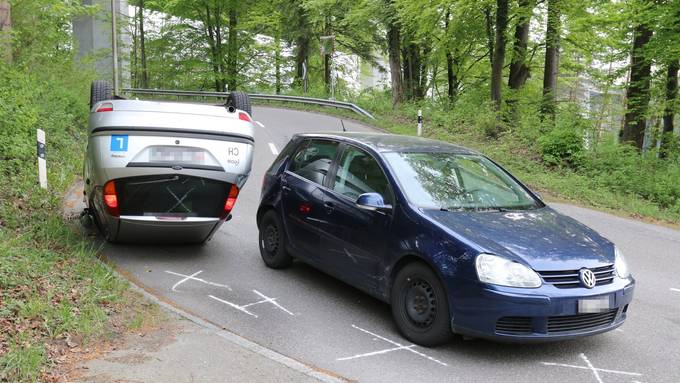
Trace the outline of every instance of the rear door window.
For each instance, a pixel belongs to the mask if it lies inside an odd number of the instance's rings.
[[[303,143],[298,151],[294,155],[287,170],[320,185],[324,184],[327,175],[330,170],[332,163],[336,156],[338,148],[338,142],[326,140],[311,140],[306,143]]]

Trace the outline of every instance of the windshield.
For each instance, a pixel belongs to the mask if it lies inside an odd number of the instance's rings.
[[[403,190],[410,202],[424,208],[434,208],[448,210],[521,210],[538,208],[543,206],[505,172],[484,156],[438,152],[392,152],[383,154],[395,174]]]

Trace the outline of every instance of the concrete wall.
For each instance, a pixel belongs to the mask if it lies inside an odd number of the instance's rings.
[[[113,67],[111,45],[111,0],[82,0],[82,4],[95,6],[99,7],[99,12],[91,16],[81,16],[74,20],[73,29],[77,47],[77,56],[82,62],[93,66],[100,78],[112,80]],[[125,40],[124,29],[120,26],[127,21],[128,7],[126,0],[115,0],[115,6],[119,28],[119,36],[118,40],[119,50],[119,68],[124,68],[129,55],[121,50],[121,41]]]

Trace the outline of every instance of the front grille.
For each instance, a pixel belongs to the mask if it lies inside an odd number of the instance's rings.
[[[551,284],[558,288],[573,288],[582,286],[579,276],[579,270],[566,270],[562,271],[537,271],[546,283]],[[596,277],[596,286],[609,284],[613,282],[614,276],[614,265],[613,264],[601,267],[593,268],[589,269],[593,271]]]
[[[511,334],[527,334],[532,332],[532,317],[502,317],[497,321],[496,326],[496,331],[499,332]]]
[[[549,317],[547,325],[548,333],[555,333],[587,330],[609,325],[614,321],[617,313],[617,309],[613,309],[602,313],[584,314],[564,316],[557,316]]]

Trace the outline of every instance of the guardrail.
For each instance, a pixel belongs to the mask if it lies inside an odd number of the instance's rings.
[[[254,100],[263,100],[287,102],[294,102],[321,106],[332,107],[349,110],[369,118],[375,119],[370,113],[362,108],[352,103],[325,99],[304,97],[300,96],[257,94],[248,93],[249,97]],[[229,92],[192,91],[174,90],[141,89],[137,88],[125,88],[122,92],[134,94],[162,95],[192,97],[203,97],[228,98]]]

